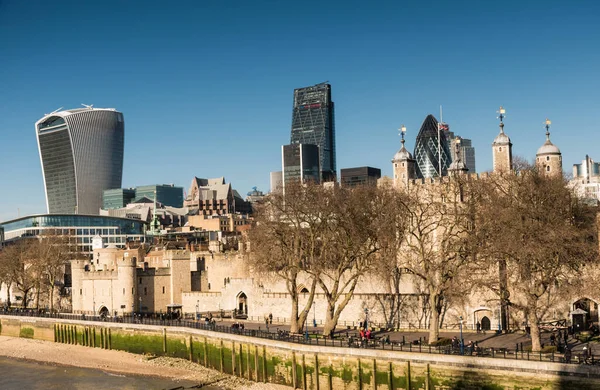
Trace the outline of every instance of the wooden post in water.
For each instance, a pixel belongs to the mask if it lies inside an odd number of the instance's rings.
[[[243,360],[243,345],[241,342],[239,345],[239,351],[238,356],[239,362],[238,360],[239,371],[239,375],[241,378],[244,377]]]
[[[107,345],[109,350],[113,349],[112,348],[112,333],[110,327],[107,331],[108,335],[107,339],[108,341],[108,345]]]
[[[250,354],[251,354],[250,350],[250,346],[248,343],[246,346],[247,351],[246,360],[246,364],[247,370],[246,368],[247,374],[247,379],[249,380],[253,379],[251,377],[250,358]]]
[[[328,371],[328,390],[333,390],[332,376],[332,372],[333,368],[331,362]]]
[[[393,375],[393,363],[391,362],[389,362],[388,371],[388,389],[390,390],[394,390]]]
[[[255,381],[258,382],[259,382],[259,357],[258,346],[256,345],[254,345],[254,365],[255,371],[254,369],[255,375]]]
[[[104,332],[104,328],[100,328],[100,344],[102,349],[106,348],[105,347],[105,341]]]
[[[363,386],[362,385],[362,371],[360,358],[358,358],[357,361],[357,367],[358,385],[358,389],[361,390],[362,390]]]
[[[166,354],[167,352],[167,335],[166,328],[163,328],[163,353]]]
[[[96,330],[95,326],[92,330],[92,345],[95,349],[96,345]]]
[[[219,348],[220,364],[220,372],[223,373],[224,371],[224,357],[223,344],[223,340],[220,340]]]
[[[292,386],[295,390],[298,386],[297,385],[297,372],[296,357],[295,352],[292,352]]]
[[[426,377],[425,386],[425,390],[430,390],[430,365],[431,364],[427,363],[426,368]]]
[[[377,390],[377,370],[376,359],[373,359],[372,364],[372,381],[371,385],[373,390]]]
[[[266,348],[267,347],[263,346],[263,374],[263,380],[265,383],[268,382],[267,371],[267,361],[266,352]]]
[[[193,342],[191,334],[189,337],[189,359],[192,363],[193,361]]]
[[[318,355],[316,354],[314,355],[315,369],[315,378],[316,390],[320,390],[319,375],[319,366]]]
[[[208,338],[204,337],[203,349],[204,353],[204,366],[208,368],[208,352],[207,339]]]
[[[232,342],[231,354],[232,368],[232,373],[231,373],[234,377],[236,374],[236,347],[235,342]]]
[[[302,354],[302,386],[303,390],[307,390],[307,386],[306,367],[305,356],[306,355]]]
[[[407,367],[406,378],[406,382],[407,390],[411,390],[412,385],[411,382],[411,368],[410,361],[407,361]]]

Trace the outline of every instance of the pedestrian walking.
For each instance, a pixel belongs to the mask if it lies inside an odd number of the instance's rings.
[[[481,322],[480,324],[479,319],[476,324],[476,328],[478,334],[479,333],[481,332]]]

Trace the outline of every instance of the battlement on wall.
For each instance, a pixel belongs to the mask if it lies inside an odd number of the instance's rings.
[[[450,183],[456,180],[457,177],[451,176],[441,176],[443,177],[434,178],[412,179],[408,181],[408,184],[412,186],[433,186],[445,183]],[[469,173],[459,176],[462,179],[471,181],[475,180],[486,179],[490,177],[493,174],[489,172],[485,172],[481,173]]]

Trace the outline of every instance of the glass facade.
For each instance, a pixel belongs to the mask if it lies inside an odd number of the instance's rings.
[[[425,119],[417,136],[414,154],[414,158],[416,161],[416,173],[418,178],[432,178],[439,177],[441,171],[441,176],[446,176],[448,172],[448,168],[452,162],[451,155],[446,137],[442,134],[439,140],[439,148],[438,145],[438,134],[445,130],[438,130],[438,122],[433,115],[428,115]],[[440,160],[439,158],[440,154],[438,149],[441,149],[441,170],[439,164]]]
[[[320,182],[319,157],[319,150],[318,146],[311,144],[292,144],[282,146],[282,161],[283,181],[285,187],[285,183],[291,180],[312,181],[318,183]]]
[[[341,186],[351,187],[363,185],[377,185],[377,181],[381,176],[381,170],[377,168],[369,167],[359,167],[355,168],[351,168],[341,169],[340,182]]]
[[[154,200],[154,194],[156,190],[156,198],[158,202],[164,205],[179,208],[183,207],[183,187],[176,187],[173,185],[150,185],[146,186],[140,186],[135,188],[135,201],[144,197]]]
[[[308,144],[317,145],[320,159],[321,178],[326,181],[334,180],[336,172],[335,137],[334,104],[331,99],[331,85],[326,83],[321,83],[310,87],[295,89],[291,135],[291,144]]]
[[[34,236],[42,234],[44,230],[61,231],[62,234],[74,236],[83,252],[91,254],[91,241],[94,236],[99,235],[103,238],[104,244],[113,243],[120,247],[124,247],[127,240],[145,241],[145,223],[139,220],[115,217],[91,215],[57,214],[42,214],[29,216],[1,223],[0,227],[5,231],[5,239],[9,240],[25,236]]]
[[[112,109],[98,109],[87,108],[62,111],[45,116],[36,123],[36,131],[44,179],[48,213],[61,214],[98,214],[103,204],[102,197],[102,190],[121,187],[124,143],[124,122],[122,113]]]
[[[103,191],[103,204],[102,208],[106,210],[112,209],[116,209],[124,207],[133,201],[135,197],[135,189],[111,189]]]
[[[463,138],[454,134],[454,132],[450,131],[445,131],[446,139],[450,149],[451,153],[451,161],[456,160],[456,148],[452,147],[456,140],[460,138],[460,148],[461,158],[467,168],[469,173],[476,173],[475,149],[472,145],[472,140],[470,139]]]

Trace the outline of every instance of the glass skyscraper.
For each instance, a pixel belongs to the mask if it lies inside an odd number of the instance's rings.
[[[452,161],[451,155],[446,136],[442,133],[446,130],[438,130],[438,122],[434,116],[430,114],[425,119],[417,136],[414,153],[414,157],[416,161],[416,173],[418,178],[433,178],[447,175],[447,171]],[[441,170],[440,165],[440,150],[441,152]],[[438,145],[438,135],[441,135],[440,139]]]
[[[319,154],[321,174],[321,179],[325,181],[330,181],[335,180],[336,172],[335,137],[334,104],[331,99],[331,85],[326,83],[322,83],[312,86],[303,88],[295,89],[294,94],[293,116],[291,134],[291,144],[311,144],[319,146]]]
[[[97,109],[91,107],[60,111],[46,115],[35,124],[36,133],[42,168],[48,213],[53,214],[98,214],[102,204],[103,189],[121,188],[124,145],[124,123],[123,114],[113,109]]]
[[[304,182],[311,181],[316,183],[320,183],[319,154],[319,149],[316,145],[310,144],[293,144],[282,146],[282,176],[284,189],[286,183],[290,181],[296,180]]]

